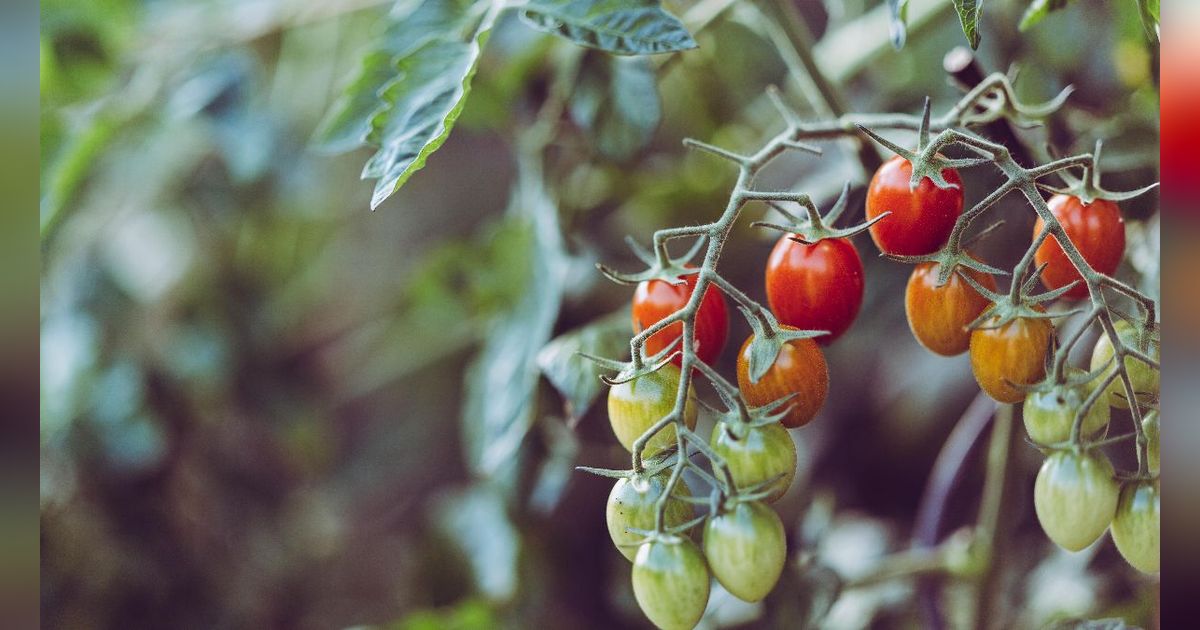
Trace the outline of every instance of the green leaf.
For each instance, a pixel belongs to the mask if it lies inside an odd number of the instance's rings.
[[[1157,28],[1160,22],[1160,0],[1137,0],[1137,4],[1143,27],[1150,41],[1157,42],[1159,38]]]
[[[646,58],[623,58],[600,54],[586,56],[581,67],[579,80],[571,97],[570,110],[573,121],[587,132],[599,153],[612,160],[619,161],[627,160],[649,144],[661,119],[661,106],[652,64]]]
[[[1025,31],[1038,23],[1050,13],[1054,11],[1062,9],[1068,5],[1069,0],[1034,0],[1029,6],[1023,16],[1019,26],[1019,31]]]
[[[523,8],[522,17],[535,28],[562,36],[580,45],[603,50],[614,54],[637,55],[673,52],[696,48],[697,44],[681,22],[662,8],[658,0],[530,0]]]
[[[909,0],[888,0],[889,14],[890,19],[889,26],[889,32],[893,47],[897,50],[902,49],[906,41],[906,31],[907,13],[909,4]]]
[[[576,422],[589,408],[606,387],[598,378],[604,369],[594,363],[579,356],[579,352],[611,358],[624,356],[628,351],[628,343],[631,335],[629,311],[622,309],[563,334],[546,344],[537,355],[537,363],[542,372],[564,399],[567,415],[572,422]]]
[[[980,41],[980,35],[978,31],[978,23],[982,14],[982,6],[983,0],[954,0],[954,6],[957,12],[965,35],[972,49],[977,49]]]
[[[378,180],[370,203],[373,209],[399,189],[413,173],[423,167],[427,158],[443,144],[464,106],[483,46],[504,3],[500,0],[401,0],[390,13],[386,30],[374,48],[365,55],[360,72],[328,114],[316,134],[316,143],[331,151],[346,151],[368,143],[379,148],[365,166],[361,176]]]

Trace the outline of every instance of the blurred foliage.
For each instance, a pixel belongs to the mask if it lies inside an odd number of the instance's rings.
[[[643,627],[628,581],[628,564],[609,547],[602,513],[610,482],[572,471],[578,465],[627,466],[627,456],[611,437],[592,366],[573,358],[578,349],[613,356],[628,336],[628,289],[599,282],[595,261],[632,269],[626,233],[644,241],[653,229],[715,215],[724,204],[733,173],[717,159],[683,152],[685,135],[737,148],[756,141],[781,123],[762,93],[768,83],[810,118],[826,115],[805,77],[790,74],[775,44],[722,2],[666,2],[699,49],[650,57],[615,57],[575,45],[600,41],[586,31],[592,15],[553,34],[544,15],[573,15],[586,2],[536,2],[527,17],[501,12],[485,38],[476,22],[446,43],[455,71],[428,76],[439,96],[383,91],[390,75],[370,62],[420,25],[379,0],[53,0],[42,4],[42,620],[49,627]],[[900,299],[907,270],[867,254],[867,301],[851,332],[828,352],[833,385],[826,411],[797,435],[801,469],[793,492],[778,504],[796,554],[808,559],[760,606],[714,594],[709,627],[910,627],[921,622],[910,579],[841,593],[839,577],[869,571],[884,554],[904,548],[930,465],[974,390],[964,359],[942,360],[927,354],[908,335]],[[1070,3],[1021,35],[1025,1],[988,4],[978,58],[986,70],[1020,67],[1022,98],[1043,99],[1071,82],[1072,103],[1047,128],[1019,134],[1032,151],[1052,141],[1062,152],[1106,139],[1107,188],[1127,189],[1154,179],[1157,154],[1156,55],[1132,3]],[[939,110],[957,98],[941,69],[942,54],[963,41],[951,0],[912,0],[903,50],[894,49],[888,1],[796,3],[817,44],[812,48],[852,111],[916,111],[926,94]],[[1012,550],[1000,560],[1005,608],[1029,628],[1055,619],[1121,614],[1131,625],[1149,625],[1155,585],[1127,569],[1109,545],[1073,557],[1050,549],[1030,510],[1035,457],[1018,458],[1007,522]],[[448,137],[438,124],[420,145],[406,145],[385,121],[349,126],[342,149],[379,134],[386,160],[359,149],[336,158],[313,149],[326,115],[364,66],[379,71],[355,93],[434,120],[460,119]],[[860,207],[864,174],[855,140],[829,141],[822,158],[784,158],[762,179],[827,202],[849,178]],[[772,238],[740,224],[722,261],[722,274],[762,300],[761,267]],[[1130,264],[1121,273],[1157,284],[1155,199],[1123,206],[1131,226]],[[1008,200],[1005,226],[980,247],[996,263],[1012,263],[1034,222],[1028,210]],[[373,212],[371,187],[357,178],[370,159],[390,183],[388,193],[427,157],[429,164]],[[948,531],[974,518],[974,462],[946,517]],[[988,172],[968,177],[967,188],[991,185]],[[964,599],[943,589],[953,619]]]

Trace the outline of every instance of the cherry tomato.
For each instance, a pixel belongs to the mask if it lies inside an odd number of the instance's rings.
[[[909,189],[913,165],[901,156],[895,156],[881,165],[872,178],[867,193],[865,212],[868,220],[890,211],[890,215],[869,228],[870,235],[878,248],[883,252],[896,255],[923,255],[935,252],[944,245],[963,209],[964,192],[961,178],[955,169],[943,169],[942,174],[945,180],[956,187],[941,189],[930,178],[923,178],[915,190]]]
[[[1038,318],[1016,318],[998,328],[978,329],[973,330],[970,339],[970,356],[973,373],[982,390],[997,401],[1004,403],[1015,403],[1025,399],[1025,393],[1010,384],[1033,384],[1041,380],[1045,372],[1045,362],[1055,330],[1049,320]]]
[[[639,548],[635,558],[632,573],[632,584],[635,597],[640,607],[652,623],[665,630],[690,630],[700,621],[707,605],[710,589],[710,576],[704,557],[696,544],[689,539],[677,536],[669,536],[661,539],[643,543]]]
[[[986,288],[996,291],[995,279],[989,274],[959,266],[942,287],[937,286],[939,267],[938,263],[926,262],[917,265],[909,279],[905,294],[905,308],[909,326],[919,343],[934,353],[944,356],[953,356],[966,352],[969,347],[971,331],[966,327],[990,305],[988,299],[980,294],[959,275],[960,271],[969,274],[971,278]]]
[[[1159,437],[1160,427],[1158,410],[1152,410],[1144,416],[1142,423],[1143,432],[1146,436],[1148,443],[1147,449],[1148,463],[1150,472],[1157,474],[1160,469],[1160,448]]]
[[[637,333],[686,306],[697,283],[698,274],[691,274],[683,278],[683,283],[675,285],[662,280],[643,281],[637,285],[633,299],[632,314],[633,331]],[[695,337],[697,345],[697,358],[711,365],[717,360],[727,340],[729,323],[727,310],[723,294],[715,287],[709,287],[701,300],[695,321]],[[644,346],[647,356],[660,352],[678,339],[682,333],[683,322],[676,322],[648,338]],[[681,365],[681,358],[677,356],[675,360],[676,365]]]
[[[1092,388],[1086,384],[1075,386],[1060,386],[1048,391],[1037,391],[1029,393],[1025,400],[1022,411],[1025,427],[1031,440],[1039,444],[1048,445],[1060,443],[1069,439],[1075,416],[1091,393]],[[1080,435],[1085,438],[1095,437],[1107,428],[1110,418],[1110,408],[1102,397],[1092,405],[1084,417]],[[1084,372],[1076,368],[1068,368],[1068,375],[1073,376]]]
[[[1117,508],[1119,489],[1113,478],[1113,466],[1101,452],[1079,453],[1068,451],[1058,451],[1048,456],[1037,474],[1034,491],[1035,510],[1040,524],[1049,538],[1061,547],[1070,551],[1082,550],[1100,537],[1111,523]]]
[[[825,330],[831,333],[817,338],[818,343],[826,344],[842,335],[851,325],[858,313],[863,300],[864,286],[863,264],[852,242],[844,238],[823,239],[811,245],[800,243],[785,235],[777,242],[768,259],[765,272],[766,292],[769,305],[781,324],[808,330]]]
[[[652,476],[641,476],[619,479],[614,485],[610,493],[606,509],[606,520],[611,539],[619,551],[632,562],[644,535],[628,532],[627,528],[650,530],[654,528],[656,504],[667,484],[669,471]],[[694,512],[690,504],[677,498],[681,496],[690,496],[690,491],[681,477],[667,502],[664,514],[664,527],[671,528],[685,523],[694,517]]]
[[[1115,202],[1099,199],[1086,206],[1079,197],[1056,194],[1047,203],[1050,211],[1059,221],[1068,237],[1089,264],[1099,273],[1111,275],[1115,272],[1123,256],[1125,245],[1125,230],[1119,208]],[[1047,264],[1041,275],[1042,284],[1049,290],[1057,289],[1082,278],[1063,251],[1056,237],[1049,237],[1041,244],[1035,254],[1035,263],[1039,266]],[[1087,285],[1080,283],[1068,291],[1064,296],[1072,298],[1083,298],[1088,296]],[[1034,227],[1034,238],[1041,233],[1045,223],[1039,216]]]
[[[626,449],[632,452],[635,441],[653,425],[673,411],[682,373],[678,367],[668,363],[656,371],[641,376],[633,380],[612,386],[608,398],[608,410],[610,423],[617,438]],[[649,456],[676,443],[674,426],[668,426],[650,439],[643,454]],[[688,399],[684,409],[684,420],[689,428],[695,428],[697,411],[690,385]]]
[[[824,403],[828,390],[828,370],[823,354],[817,344],[811,339],[792,340],[783,345],[775,361],[758,382],[751,382],[749,372],[749,347],[755,336],[751,335],[742,346],[737,360],[737,376],[740,391],[747,402],[754,406],[763,406],[794,393],[798,394],[789,402],[789,411],[781,421],[784,427],[797,428],[810,422]]]
[[[703,539],[704,551],[713,575],[733,595],[747,602],[755,602],[764,598],[777,583],[784,567],[787,553],[784,527],[778,515],[762,502],[740,502],[731,510],[713,516],[706,521]]]
[[[1140,571],[1147,573],[1159,572],[1160,565],[1160,494],[1157,481],[1128,482],[1122,487],[1116,513],[1111,526],[1112,538],[1117,549],[1129,564]]]
[[[1139,402],[1143,404],[1151,403],[1159,397],[1159,371],[1141,360],[1126,356],[1124,364],[1133,386]],[[1102,334],[1093,350],[1090,369],[1095,370],[1110,362],[1112,371],[1116,369],[1113,346],[1106,333]],[[1118,377],[1107,386],[1108,399],[1111,406],[1123,409],[1130,409],[1122,380]],[[1137,333],[1132,324],[1124,320],[1117,319],[1114,323],[1114,327],[1120,339],[1130,347],[1137,347]],[[1159,357],[1160,351],[1158,342],[1150,342],[1145,353],[1156,361]]]
[[[745,489],[778,477],[770,486],[771,494],[766,500],[771,503],[784,495],[795,477],[798,456],[795,444],[785,428],[777,423],[754,427],[744,427],[744,435],[736,435],[735,430],[724,423],[718,423],[714,428],[711,440],[712,449],[725,460],[734,482],[739,489]]]

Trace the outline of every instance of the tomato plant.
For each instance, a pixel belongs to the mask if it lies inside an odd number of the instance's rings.
[[[995,400],[1004,403],[1018,403],[1025,398],[1025,393],[1013,385],[1028,385],[1038,382],[1044,376],[1046,360],[1054,333],[1054,327],[1047,319],[1020,317],[995,328],[978,328],[973,331],[970,338],[970,357],[973,373],[980,387]]]
[[[1151,403],[1159,397],[1159,371],[1136,357],[1126,356],[1124,362],[1125,369],[1131,381],[1140,403],[1144,404]],[[1112,370],[1116,369],[1114,359],[1114,349],[1110,338],[1106,335],[1102,335],[1095,345],[1091,359],[1091,370],[1097,370],[1112,363]],[[1128,409],[1130,404],[1121,378],[1116,378],[1107,385],[1108,401],[1113,407]],[[1116,320],[1114,326],[1119,338],[1130,347],[1138,348],[1137,332],[1131,324],[1124,320]],[[1157,360],[1159,356],[1159,343],[1152,339],[1144,349],[1151,358]]]
[[[1117,203],[1103,199],[1096,199],[1087,205],[1075,195],[1056,194],[1048,200],[1047,206],[1058,220],[1067,236],[1092,268],[1101,274],[1110,275],[1115,272],[1123,256],[1125,248],[1125,227]],[[1071,298],[1083,298],[1088,296],[1088,287],[1082,283],[1082,278],[1057,241],[1057,236],[1044,241],[1035,253],[1035,264],[1045,266],[1041,274],[1042,283],[1051,290],[1079,281],[1077,285],[1068,290],[1065,295]],[[1034,227],[1035,238],[1044,228],[1045,223],[1039,216]]]
[[[1042,445],[1057,444],[1069,440],[1076,415],[1092,392],[1092,387],[1087,384],[1059,384],[1052,387],[1030,392],[1023,403],[1022,412],[1025,427],[1031,440]],[[1110,408],[1102,399],[1091,406],[1084,417],[1081,427],[1081,437],[1087,439],[1094,438],[1107,429],[1110,418]],[[1068,377],[1083,375],[1082,370],[1074,369],[1068,372]]]
[[[1111,463],[1101,452],[1057,451],[1046,458],[1037,475],[1034,491],[1034,504],[1038,519],[1047,536],[1058,545],[1070,551],[1079,551],[1096,541],[1112,523],[1118,501],[1118,488]]]
[[[738,386],[747,403],[758,406],[766,405],[789,395],[795,395],[788,405],[788,414],[781,420],[783,427],[798,428],[810,422],[824,403],[829,387],[828,369],[821,348],[811,339],[792,340],[783,345],[774,362],[763,377],[756,382],[751,380],[749,366],[749,350],[754,337],[750,336],[744,343],[738,357],[737,366]]]
[[[925,262],[915,266],[906,286],[905,297],[906,317],[914,336],[922,346],[939,355],[952,356],[968,351],[972,332],[968,327],[991,302],[967,283],[958,273],[966,273],[978,283],[991,290],[996,290],[995,279],[989,274],[959,266],[943,286],[937,285],[939,267],[937,263]]]
[[[684,537],[667,535],[642,544],[635,556],[632,573],[633,592],[640,607],[653,624],[665,630],[690,630],[700,621],[708,602],[710,587],[709,571],[704,557],[695,543]]]
[[[1154,573],[1159,571],[1160,563],[1160,494],[1158,481],[1127,482],[1123,485],[1111,528],[1113,542],[1122,556],[1131,566],[1145,573]]]
[[[779,580],[786,560],[786,546],[785,531],[778,515],[762,502],[740,502],[731,508],[710,516],[705,525],[703,537],[703,548],[713,575],[731,593],[744,601],[755,602],[766,596]]]
[[[1160,427],[1158,410],[1151,410],[1144,418],[1142,424],[1144,433],[1148,442],[1147,447],[1147,453],[1149,472],[1157,474],[1160,470],[1160,450],[1159,435]]]
[[[666,364],[657,370],[611,387],[608,397],[608,413],[611,427],[621,444],[628,450],[633,451],[635,441],[653,425],[673,411],[680,382],[680,369],[672,364]],[[651,454],[676,444],[675,427],[670,425],[647,441],[647,451]],[[682,419],[689,428],[695,428],[697,412],[690,390]]]
[[[788,432],[781,424],[773,423],[760,426],[731,427],[725,423],[718,423],[714,428],[711,440],[712,451],[723,458],[737,486],[744,489],[775,479],[768,487],[770,494],[765,500],[772,502],[784,495],[796,475],[797,457],[796,446]]]
[[[854,245],[849,239],[841,238],[822,239],[812,244],[804,244],[784,235],[776,244],[767,261],[765,275],[766,294],[769,306],[781,324],[800,329],[830,331],[816,339],[819,343],[826,344],[840,337],[851,325],[858,313],[862,303],[864,290],[864,272],[862,262]]]
[[[638,332],[683,308],[690,298],[696,286],[697,276],[692,274],[683,277],[683,283],[673,284],[664,280],[650,280],[639,283],[635,291],[632,303],[632,321],[634,333]],[[726,343],[729,325],[727,309],[724,298],[718,289],[713,288],[704,294],[695,321],[696,330],[697,358],[712,365],[718,358]],[[648,354],[655,354],[665,349],[677,340],[682,334],[682,323],[673,323],[648,338],[645,346]],[[680,365],[680,358],[675,358],[676,365]]]
[[[892,213],[871,226],[870,234],[877,247],[884,253],[909,256],[925,255],[935,252],[947,241],[963,208],[964,198],[963,183],[956,169],[949,168],[942,170],[942,176],[950,186],[945,188],[940,187],[928,178],[923,178],[915,189],[910,186],[913,168],[910,161],[899,155],[888,160],[876,171],[869,184],[866,201],[866,215],[869,221],[888,212]]]
[[[606,522],[612,543],[629,561],[633,560],[644,535],[629,531],[631,529],[654,530],[656,503],[666,488],[669,475],[661,473],[656,475],[639,475],[618,479],[610,492],[606,508]],[[691,505],[677,497],[691,496],[686,483],[680,481],[673,490],[664,511],[664,527],[673,528],[690,521],[694,515]]]

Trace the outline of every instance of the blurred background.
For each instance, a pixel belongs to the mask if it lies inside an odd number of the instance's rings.
[[[574,471],[574,465],[626,468],[629,458],[610,433],[595,370],[573,357],[581,349],[619,357],[630,335],[627,305],[633,290],[604,281],[594,264],[637,269],[624,235],[646,242],[657,228],[708,220],[723,209],[735,173],[717,159],[683,150],[681,138],[693,137],[747,153],[783,126],[763,91],[774,83],[807,119],[843,112],[918,112],[926,95],[940,114],[959,98],[943,58],[965,42],[950,0],[911,0],[905,47],[892,48],[886,2],[666,2],[694,34],[700,49],[674,55],[616,59],[535,31],[506,13],[492,32],[459,124],[428,165],[372,213],[371,184],[358,178],[369,151],[333,155],[314,149],[314,133],[388,17],[381,0],[258,0],[228,1],[46,0],[41,17],[41,605],[45,627],[400,628],[645,627],[629,587],[629,564],[609,544],[603,512],[611,481]],[[1130,569],[1106,540],[1076,555],[1055,549],[1037,525],[1029,497],[1040,455],[1016,433],[995,557],[986,590],[955,581],[860,580],[910,545],[935,543],[976,519],[987,441],[966,356],[944,360],[921,349],[908,332],[902,303],[908,268],[876,257],[869,238],[855,240],[867,266],[867,300],[852,330],[828,349],[830,398],[815,422],[793,435],[801,451],[798,481],[778,504],[794,558],[779,587],[759,606],[715,591],[705,627],[925,628],[934,617],[961,628],[984,606],[994,625],[1034,628],[1064,618],[1122,616],[1132,625],[1154,627],[1157,582]],[[1045,128],[1014,131],[1025,156],[1086,151],[1103,137],[1106,189],[1130,190],[1158,179],[1157,49],[1147,41],[1134,2],[1073,3],[1024,33],[1017,28],[1027,2],[1003,0],[988,5],[974,67],[984,74],[1016,66],[1019,97],[1041,103],[1069,84],[1077,90]],[[850,220],[860,219],[864,185],[880,154],[848,138],[826,142],[824,156],[787,156],[765,173],[760,185],[808,192],[826,208],[847,180],[852,184]],[[1157,196],[1122,203],[1130,244],[1120,274],[1154,296],[1159,292]],[[747,227],[766,210],[750,206],[723,255],[719,271],[759,301],[772,234]],[[1010,198],[991,213],[1005,224],[978,247],[990,264],[1010,268],[1024,252],[1034,221],[1030,209]],[[926,488],[932,470],[957,424],[983,437],[962,437],[957,489],[938,502]],[[571,90],[540,160],[529,160],[529,139],[546,119],[542,106],[556,88]],[[1001,179],[978,168],[965,174],[968,203],[979,200]],[[815,60],[820,77],[796,67],[796,48]],[[750,330],[734,318],[730,348]],[[733,375],[732,351],[718,366]]]

